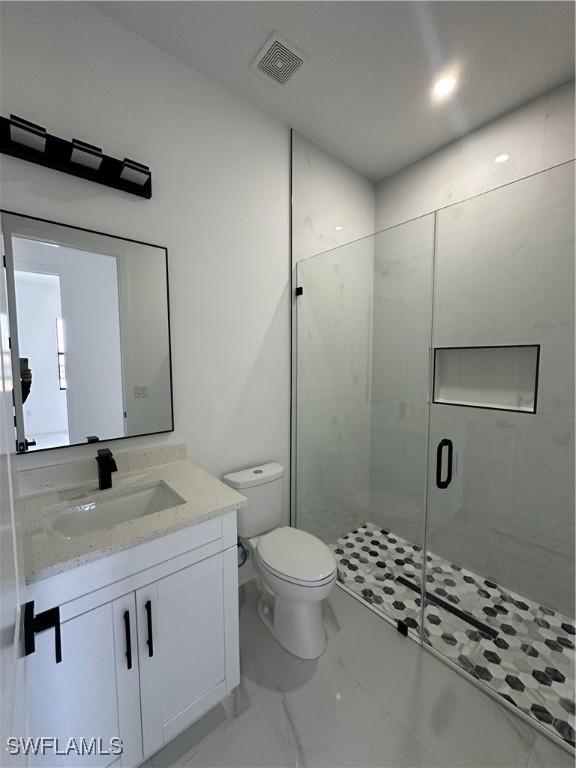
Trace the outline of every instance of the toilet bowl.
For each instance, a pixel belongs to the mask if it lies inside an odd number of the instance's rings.
[[[252,549],[261,587],[261,595],[258,605],[258,614],[265,625],[280,644],[295,656],[305,659],[316,659],[325,651],[326,639],[322,621],[321,604],[333,589],[337,576],[336,560],[330,549],[318,538],[304,531],[281,525],[284,469],[278,463],[270,463],[224,475],[223,480],[247,497],[247,505],[238,511],[238,535],[248,540]]]
[[[281,527],[251,541],[259,574],[262,582],[262,593],[258,605],[258,612],[262,620],[279,643],[295,656],[306,659],[313,659],[322,655],[326,646],[326,638],[322,620],[321,603],[333,590],[337,575],[337,564],[329,548],[317,538],[306,532],[288,527]]]

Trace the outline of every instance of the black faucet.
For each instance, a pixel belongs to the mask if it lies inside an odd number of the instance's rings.
[[[109,448],[98,449],[96,459],[98,466],[98,471],[99,489],[102,490],[112,488],[112,472],[117,472],[117,467],[116,462]]]

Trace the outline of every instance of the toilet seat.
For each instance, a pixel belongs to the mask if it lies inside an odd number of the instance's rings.
[[[328,546],[314,536],[304,531],[289,527],[283,527],[274,530],[260,537],[256,545],[256,553],[261,567],[268,571],[281,580],[305,587],[318,587],[329,583],[335,579],[337,568],[336,560]]]
[[[306,588],[313,588],[322,586],[330,583],[336,579],[336,571],[333,572],[323,580],[313,581],[307,581],[289,577],[275,570],[265,563],[259,558],[259,566],[261,570],[266,572],[287,583]]]

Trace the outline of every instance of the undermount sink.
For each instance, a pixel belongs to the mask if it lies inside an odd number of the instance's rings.
[[[54,533],[68,539],[73,539],[96,531],[105,529],[185,503],[183,499],[164,482],[160,481],[150,485],[117,492],[110,492],[85,498],[74,504],[61,504],[47,508],[43,515],[47,532]]]

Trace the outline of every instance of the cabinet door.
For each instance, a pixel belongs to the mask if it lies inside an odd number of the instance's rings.
[[[138,623],[144,754],[149,756],[226,696],[225,579],[224,569],[225,553],[220,553],[174,573],[136,591]]]
[[[55,663],[54,633],[51,629],[36,635],[36,650],[32,655],[25,657],[29,722],[28,737],[49,737],[57,740],[58,749],[69,754],[56,754],[53,748],[45,749],[45,754],[29,755],[28,764],[32,766],[82,767],[101,768],[113,765],[117,768],[136,765],[142,760],[136,615],[134,592],[123,597],[65,621],[61,624],[62,662]],[[80,749],[82,738],[89,746],[91,738],[99,754],[77,754],[69,751],[71,737]],[[112,754],[111,740],[119,737],[123,744],[122,754]],[[131,634],[131,669],[128,664],[128,626]]]

